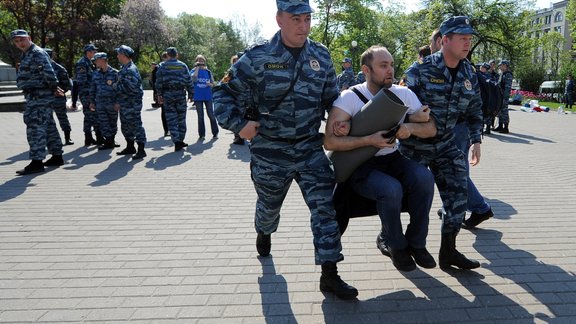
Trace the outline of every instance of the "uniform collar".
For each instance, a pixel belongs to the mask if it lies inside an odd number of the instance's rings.
[[[281,39],[281,32],[280,30],[271,38],[270,43],[272,49],[275,54],[280,55],[281,55],[288,52],[287,51]],[[306,47],[308,47],[310,40],[307,38],[303,47],[301,54],[302,55],[306,56],[306,50],[305,52]]]

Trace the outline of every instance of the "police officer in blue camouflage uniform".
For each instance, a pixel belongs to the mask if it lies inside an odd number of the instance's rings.
[[[30,148],[29,157],[33,161],[22,170],[15,171],[19,175],[24,175],[43,172],[45,166],[59,166],[64,164],[62,156],[62,142],[54,121],[52,108],[55,96],[64,96],[63,90],[58,87],[58,81],[52,67],[50,58],[46,52],[32,42],[26,30],[15,30],[10,33],[10,38],[15,46],[23,53],[17,75],[17,85],[24,93],[26,101],[26,106],[23,117],[26,128],[27,138]],[[42,162],[46,155],[46,146],[52,156],[48,161]]]
[[[343,71],[337,77],[338,88],[340,92],[341,91],[345,90],[354,85],[357,84],[355,75],[354,74],[352,67],[352,61],[351,59],[347,57],[343,59],[342,64]]]
[[[474,31],[467,16],[458,16],[447,19],[441,24],[442,44],[441,50],[415,63],[406,71],[408,87],[414,91],[422,103],[429,106],[437,128],[437,135],[431,139],[420,139],[413,136],[401,141],[400,151],[408,157],[429,166],[435,178],[446,213],[443,218],[439,264],[442,269],[454,266],[464,269],[473,269],[480,266],[479,262],[467,258],[456,249],[456,239],[463,222],[467,206],[467,173],[465,153],[458,149],[455,143],[453,129],[459,121],[464,120],[468,124],[472,146],[472,162],[473,166],[479,162],[482,124],[481,100],[478,81],[471,64],[466,58],[470,50]]]
[[[322,274],[320,280],[320,290],[330,292],[343,299],[351,299],[357,297],[358,291],[344,282],[338,275],[336,263],[342,260],[340,235],[332,200],[332,193],[335,183],[334,175],[322,146],[323,137],[319,130],[324,112],[339,95],[335,72],[330,55],[326,47],[309,39],[312,10],[307,0],[277,0],[276,20],[280,29],[271,40],[257,44],[247,50],[237,63],[233,65],[227,78],[215,88],[214,98],[217,118],[221,126],[239,134],[243,138],[251,140],[251,174],[258,197],[256,205],[255,228],[257,232],[256,249],[261,256],[268,256],[271,248],[271,234],[277,230],[282,204],[293,180],[297,182],[311,213],[311,225],[315,250],[315,262],[322,265]],[[253,107],[246,112],[241,102],[244,93],[253,93]],[[255,114],[252,108],[258,109],[259,113]]]
[[[146,136],[141,117],[143,93],[141,77],[136,66],[132,61],[134,53],[133,49],[126,45],[122,45],[116,49],[117,57],[122,67],[118,74],[118,79],[113,85],[117,98],[117,102],[114,106],[116,110],[120,112],[121,130],[127,142],[127,147],[116,154],[120,155],[125,155],[134,154],[132,157],[133,160],[145,158],[146,154],[145,150]],[[138,145],[138,150],[136,151],[134,145],[135,141]]]
[[[114,105],[117,103],[115,91],[113,87],[114,82],[118,79],[118,70],[111,67],[108,63],[108,58],[107,53],[99,52],[94,55],[94,59],[97,69],[93,74],[90,90],[90,109],[96,111],[101,132],[105,142],[97,148],[100,150],[112,149],[116,147],[115,138],[118,128],[118,111],[115,110]]]
[[[501,72],[498,83],[502,89],[503,99],[503,106],[501,110],[498,115],[498,126],[495,131],[506,134],[509,133],[509,115],[508,106],[510,94],[512,89],[513,75],[510,69],[510,62],[506,60],[502,60],[499,64],[499,68]]]
[[[65,136],[65,141],[64,145],[72,145],[74,144],[71,138],[71,125],[67,115],[66,102],[66,96],[59,96],[55,98],[53,108],[54,111]],[[53,50],[45,47],[44,51],[48,54],[51,59],[51,63],[58,80],[58,85],[65,93],[72,89],[72,84],[67,71],[64,67],[53,60]]]
[[[75,79],[79,97],[83,107],[84,120],[83,129],[85,136],[85,146],[97,144],[103,144],[103,140],[99,128],[97,115],[95,111],[90,110],[89,105],[90,107],[90,88],[91,80],[95,67],[92,61],[93,56],[97,52],[98,48],[92,44],[88,44],[83,47],[84,56],[77,61],[75,68]],[[94,129],[97,139],[95,141],[92,135],[92,129]]]
[[[175,151],[179,151],[188,145],[184,140],[187,128],[186,122],[187,104],[187,98],[186,94],[188,93],[188,98],[192,98],[194,89],[189,70],[186,64],[177,59],[178,55],[178,50],[174,47],[169,47],[166,51],[168,59],[160,64],[156,73],[156,81],[155,86],[157,90],[159,103],[164,106],[167,124],[170,131],[171,137],[175,145]]]

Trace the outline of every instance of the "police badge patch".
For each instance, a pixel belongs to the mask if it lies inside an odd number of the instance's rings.
[[[107,85],[111,86],[113,83],[113,81],[111,80],[107,80],[106,84],[107,82]]]
[[[472,90],[472,84],[470,80],[466,79],[464,82],[464,85],[467,90]]]
[[[320,66],[319,61],[315,59],[311,59],[310,61],[310,65],[312,69],[313,70],[317,72],[320,71]]]

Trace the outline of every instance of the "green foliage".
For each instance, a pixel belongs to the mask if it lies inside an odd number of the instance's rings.
[[[515,77],[520,80],[520,87],[524,90],[533,92],[538,94],[539,87],[545,79],[545,74],[546,72],[543,66],[539,65],[529,64],[522,64],[520,68],[515,71]]]

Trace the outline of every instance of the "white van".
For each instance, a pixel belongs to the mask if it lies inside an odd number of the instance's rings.
[[[553,99],[559,102],[562,98],[563,93],[562,82],[560,81],[545,81],[540,85],[539,90],[539,94],[543,95],[549,99]]]

